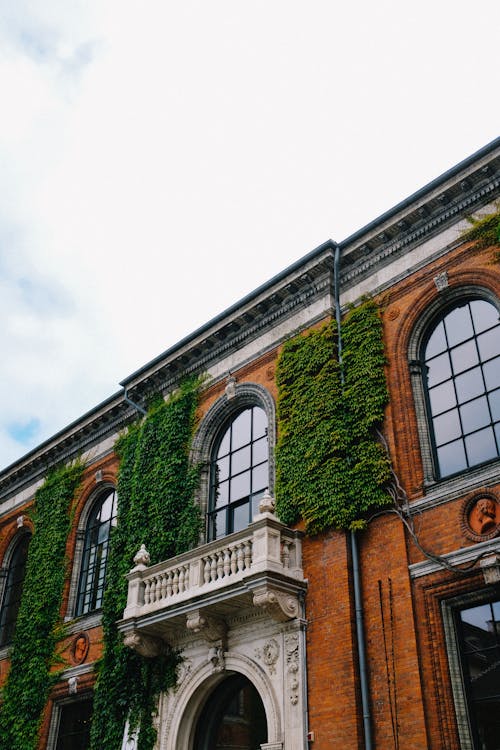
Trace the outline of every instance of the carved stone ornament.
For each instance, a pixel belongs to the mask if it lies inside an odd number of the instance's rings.
[[[86,632],[80,632],[73,640],[71,646],[71,657],[74,664],[80,664],[84,662],[87,656],[89,648],[89,638]]]
[[[255,606],[262,607],[276,622],[284,622],[298,617],[299,611],[298,599],[295,595],[272,588],[268,586],[264,586],[256,589],[253,594],[253,602]]]
[[[294,705],[298,704],[299,694],[299,681],[298,677],[299,667],[299,636],[295,634],[288,634],[285,638],[285,649],[287,669],[287,677],[290,702]]]
[[[196,634],[200,634],[210,643],[214,643],[218,641],[225,643],[227,632],[227,626],[224,621],[213,617],[199,610],[196,610],[187,614],[186,625],[189,631]]]
[[[477,542],[486,541],[494,538],[500,534],[500,504],[495,494],[489,490],[477,492],[466,499],[462,506],[461,515],[461,525],[462,531],[467,538]]]
[[[448,275],[446,271],[443,271],[435,276],[433,279],[438,292],[442,291],[448,287]]]
[[[266,490],[259,504],[259,513],[274,513],[275,509],[275,501],[267,489]]]
[[[73,676],[68,679],[68,694],[71,695],[77,694],[78,688],[78,680],[77,676]]]
[[[125,646],[133,649],[146,658],[153,658],[158,656],[164,652],[166,647],[164,642],[159,638],[154,637],[143,634],[134,629],[133,631],[126,633],[123,641]]]
[[[225,664],[224,651],[222,646],[214,646],[209,649],[207,658],[208,662],[212,664],[213,670],[216,673],[225,671]]]
[[[482,558],[480,562],[480,566],[482,570],[485,583],[488,584],[497,584],[500,580],[500,553],[494,551],[493,553]]]
[[[276,663],[279,657],[280,648],[278,642],[273,638],[265,643],[262,649],[256,649],[255,654],[258,659],[262,660],[265,665],[269,668],[269,673],[272,675],[276,673]]]
[[[133,560],[137,568],[144,569],[150,565],[150,556],[144,544],[142,544],[139,550],[136,554]]]

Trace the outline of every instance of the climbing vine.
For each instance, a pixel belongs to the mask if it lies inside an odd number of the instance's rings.
[[[350,311],[342,323],[343,367],[339,364],[336,326],[331,323],[290,340],[284,344],[277,368],[279,436],[276,454],[276,502],[278,515],[284,523],[291,524],[302,518],[309,533],[316,534],[331,528],[344,529],[362,528],[368,510],[387,504],[388,500],[384,487],[390,476],[389,462],[385,450],[375,437],[375,429],[381,425],[388,398],[384,369],[385,360],[382,339],[382,326],[376,303],[366,300]]]
[[[55,650],[56,644],[61,635],[61,624],[59,618],[64,583],[67,572],[67,562],[65,556],[66,543],[71,524],[71,507],[77,489],[81,481],[83,466],[79,463],[57,469],[50,473],[35,495],[33,513],[34,532],[29,545],[25,579],[16,625],[11,655],[11,666],[3,692],[3,701],[0,717],[0,747],[12,750],[33,750],[37,747],[38,733],[42,715],[50,689],[57,679],[57,672],[52,670],[56,663]]]
[[[120,462],[117,491],[118,499],[118,526],[112,531],[103,609],[104,654],[100,663],[94,698],[94,714],[91,733],[91,750],[120,750],[126,721],[133,727],[140,727],[138,750],[152,750],[156,737],[153,718],[157,695],[175,683],[175,668],[179,661],[178,653],[168,650],[160,657],[147,660],[123,645],[116,623],[123,615],[127,597],[127,582],[124,576],[133,565],[133,557],[143,542],[147,547],[153,564],[169,558],[195,546],[199,538],[201,519],[193,498],[199,479],[199,467],[189,463],[189,454],[195,423],[195,415],[198,402],[199,381],[190,379],[166,402],[160,397],[152,403],[147,415],[141,423],[135,424],[121,437],[116,447]]]
[[[464,232],[462,236],[465,241],[473,241],[479,248],[486,248],[500,244],[500,207],[497,203],[497,210],[479,218],[469,217],[468,221],[472,226]],[[500,251],[495,252],[495,259],[500,261]]]

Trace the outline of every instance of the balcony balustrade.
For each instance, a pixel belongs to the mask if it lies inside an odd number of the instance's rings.
[[[268,495],[260,506],[262,511],[246,529],[213,541],[163,562],[150,566],[148,553],[144,545],[134,559],[135,566],[128,575],[128,601],[119,629],[124,633],[126,643],[144,653],[159,650],[158,638],[169,641],[180,625],[193,632],[203,631],[208,640],[218,640],[225,629],[224,623],[231,615],[248,606],[263,607],[275,620],[283,622],[300,616],[300,599],[306,587],[301,562],[301,532],[292,530],[280,523],[272,511],[272,500]]]

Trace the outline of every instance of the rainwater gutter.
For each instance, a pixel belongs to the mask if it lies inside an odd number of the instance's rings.
[[[353,575],[353,581],[357,646],[358,652],[358,662],[363,720],[365,750],[372,750],[373,746],[372,739],[369,689],[366,664],[366,646],[363,622],[363,606],[362,601],[358,545],[355,531],[350,531],[350,537]],[[342,391],[344,387],[344,377],[342,352],[340,293],[340,277],[339,273],[340,259],[340,246],[335,242],[334,259],[334,292],[335,314],[338,338],[338,358],[340,367],[341,383]]]

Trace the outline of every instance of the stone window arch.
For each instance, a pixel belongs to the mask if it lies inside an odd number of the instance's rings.
[[[0,647],[5,647],[12,642],[20,604],[25,576],[29,545],[32,534],[28,531],[22,531],[16,535],[7,552],[4,563],[0,572],[1,576],[0,585]]]
[[[193,442],[193,460],[200,461],[202,468],[199,495],[199,505],[207,520],[205,539],[210,540],[243,528],[250,522],[259,499],[266,489],[273,493],[274,481],[275,410],[274,400],[266,389],[254,383],[243,383],[237,385],[214,403],[203,419]]]
[[[471,286],[448,288],[433,301],[415,327],[409,349],[410,370],[415,401],[425,484],[429,486],[436,481],[448,478],[482,465],[500,456],[500,325],[498,300],[488,289]]]

